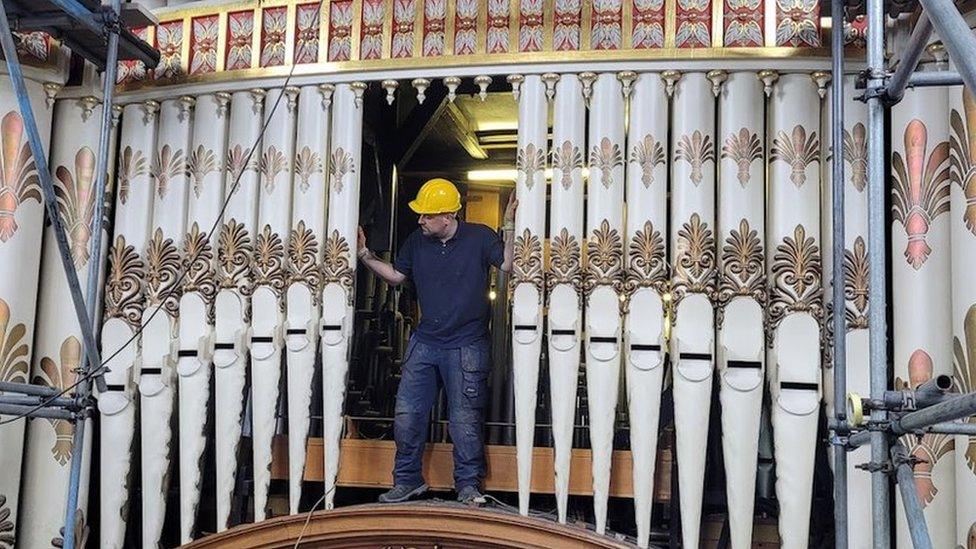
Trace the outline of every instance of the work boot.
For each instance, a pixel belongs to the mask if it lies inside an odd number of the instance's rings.
[[[421,483],[420,485],[412,486],[398,484],[388,491],[380,495],[378,499],[379,503],[398,503],[407,501],[415,497],[426,493],[429,488],[427,484]]]
[[[458,501],[465,504],[475,504],[480,505],[486,503],[486,500],[477,487],[472,485],[468,485],[461,488],[458,492]]]

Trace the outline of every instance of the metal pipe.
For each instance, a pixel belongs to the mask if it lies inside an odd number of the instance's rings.
[[[868,171],[869,232],[869,304],[870,391],[872,398],[881,399],[887,387],[888,372],[887,368],[886,283],[886,265],[885,200],[886,196],[884,140],[884,107],[881,96],[869,92],[867,101]],[[884,85],[884,0],[867,0],[868,31],[866,60],[869,72],[868,89],[877,91]],[[889,479],[884,471],[877,467],[872,472],[872,530],[874,547],[890,548]],[[871,460],[876,466],[888,460],[888,444],[884,433],[876,432],[871,435]],[[887,414],[882,410],[872,410],[871,419],[879,423],[886,420]]]
[[[846,360],[845,315],[837,313],[845,308],[844,284],[838,282],[844,280],[845,232],[844,160],[843,154],[835,153],[832,157],[832,214],[833,262],[832,266],[833,332],[833,368],[835,415],[838,424],[846,424]],[[831,14],[834,24],[831,39],[832,62],[831,66],[832,80],[831,97],[832,151],[843,151],[844,108],[844,81],[843,20],[844,0],[831,0]],[[848,548],[848,509],[847,449],[836,443],[833,448],[834,458],[834,496],[835,548],[842,549]]]
[[[891,430],[893,434],[900,435],[913,432],[917,430],[924,429],[938,423],[947,422],[971,416],[976,414],[976,392],[954,397],[924,409],[905,414],[891,422]]]
[[[40,396],[48,396],[48,397],[57,395],[59,391],[50,387],[28,384],[22,383],[4,382],[0,382],[0,393],[17,393]]]
[[[889,80],[885,94],[887,102],[896,103],[902,99],[906,86],[914,74],[920,58],[928,42],[933,29],[932,24],[924,10],[917,21],[913,31],[905,47],[904,52],[894,72]]]
[[[939,403],[948,398],[953,398],[946,393],[952,388],[952,378],[947,375],[939,375],[934,378],[927,381],[918,387],[915,391],[915,403],[917,408],[921,409],[929,407]]]
[[[976,37],[973,36],[972,31],[956,7],[952,0],[921,0],[922,8],[948,51],[950,58],[954,63],[967,87],[972,90],[976,88]]]
[[[925,71],[913,73],[909,78],[907,87],[933,87],[960,85],[964,83],[961,75],[955,71],[943,71]]]
[[[0,403],[27,406],[37,406],[42,405],[52,407],[66,407],[71,408],[76,407],[76,402],[74,398],[70,397],[53,397],[25,395],[0,395]]]
[[[896,469],[896,478],[902,498],[904,511],[906,515],[909,532],[915,549],[932,549],[932,544],[928,532],[923,510],[915,484],[912,463],[904,446],[900,442],[896,442],[891,449],[891,457]]]
[[[105,70],[103,74],[103,106],[99,142],[98,170],[94,213],[92,221],[91,261],[89,268],[87,293],[88,319],[94,326],[99,310],[97,303],[101,253],[102,220],[104,216],[104,206],[113,102],[118,63],[119,27],[117,23],[109,27]],[[66,505],[63,548],[75,549],[75,525],[84,446],[86,421],[81,419],[75,422],[73,437],[73,448]],[[94,368],[96,372],[104,366],[97,354],[89,354],[82,357],[80,382],[75,393],[80,403],[87,404],[90,388],[86,377],[89,373],[89,367]],[[121,0],[112,0],[110,15],[116,22],[121,11]],[[96,383],[100,392],[107,389],[103,376],[95,375]],[[85,345],[94,344],[94,338]],[[87,357],[93,357],[87,365]]]
[[[59,419],[70,421],[74,420],[74,414],[67,410],[62,409],[38,408],[35,406],[29,406],[13,404],[6,404],[0,403],[0,415],[40,417],[41,418]]]
[[[75,0],[50,0],[50,2],[66,13],[73,19],[95,34],[104,35],[106,29],[101,19],[95,15],[84,6]],[[120,10],[115,10],[116,15]]]
[[[976,423],[966,423],[942,422],[931,426],[926,431],[930,433],[943,434],[956,434],[961,435],[976,436]]]
[[[24,80],[23,72],[17,55],[4,6],[0,2],[0,40],[11,82],[18,100],[18,104],[27,134],[31,152],[40,181],[48,220],[50,220],[62,265],[66,276],[76,316],[78,320],[85,351],[90,362],[94,364],[101,363],[94,335],[93,324],[88,315],[77,272],[74,266],[63,222],[57,206],[57,200],[47,159]],[[61,2],[70,2],[70,0],[57,0]]]

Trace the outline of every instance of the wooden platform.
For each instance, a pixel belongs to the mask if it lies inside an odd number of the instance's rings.
[[[392,486],[392,475],[395,447],[393,442],[355,439],[342,439],[338,486],[381,488]],[[487,448],[487,470],[485,489],[491,491],[516,492],[517,488],[516,448],[512,446],[489,446]],[[424,477],[433,490],[451,490],[453,486],[452,444],[427,444],[424,460]],[[632,470],[632,459],[629,451],[613,451],[609,495],[617,497],[633,497]],[[592,495],[591,452],[587,449],[573,449],[568,490],[575,495]],[[538,447],[534,449],[531,489],[533,493],[554,493],[553,448]],[[659,452],[655,475],[655,501],[668,501],[670,493],[671,454],[667,448]],[[322,438],[309,438],[304,479],[311,481],[323,481]],[[275,437],[271,475],[273,479],[288,479],[287,437]]]
[[[588,530],[492,509],[474,508],[456,504],[435,504],[414,503],[397,505],[363,505],[306,514],[290,515],[238,526],[224,532],[204,537],[185,546],[192,549],[226,549],[245,547],[259,549],[283,549],[295,547],[300,541],[303,547],[355,549],[395,548],[438,549],[480,549],[497,548],[542,549],[570,547],[586,547],[612,549],[627,549],[630,545]]]

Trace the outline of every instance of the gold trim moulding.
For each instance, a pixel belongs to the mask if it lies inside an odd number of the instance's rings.
[[[379,71],[391,71],[424,68],[439,68],[539,64],[563,64],[581,62],[627,62],[685,60],[718,60],[797,59],[828,59],[830,55],[829,48],[764,47],[740,48],[729,47],[692,49],[682,48],[635,50],[600,50],[565,52],[540,52],[495,54],[451,55],[358,61],[309,63],[295,66],[294,76],[307,76]],[[215,83],[266,78],[286,78],[291,70],[290,64],[271,67],[246,69],[181,76],[168,79],[133,81],[118,86],[117,91],[126,92],[179,85]],[[849,54],[856,54],[862,50],[849,49]]]

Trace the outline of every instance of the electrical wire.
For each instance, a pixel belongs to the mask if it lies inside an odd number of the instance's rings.
[[[176,281],[150,314],[123,345],[109,356],[103,360],[99,366],[84,373],[73,383],[29,410],[13,417],[0,421],[1,426],[26,418],[35,412],[47,406],[57,398],[61,397],[83,383],[90,380],[104,372],[107,368],[108,363],[139,338],[148,323],[158,314],[165,304],[181,286],[188,273],[188,269],[183,269]],[[229,192],[225,193],[225,198],[213,225],[206,234],[206,240],[209,241],[220,225],[231,198],[238,188],[241,178],[246,170],[240,170]],[[249,165],[259,145],[263,139],[272,118],[284,97],[284,93],[280,93],[277,98],[260,131],[246,157],[244,165]],[[286,88],[294,74],[297,63],[292,63],[289,72],[281,85],[282,89]],[[194,264],[204,250],[200,248],[189,263]],[[324,0],[318,0],[318,8],[317,13],[321,11]]]

